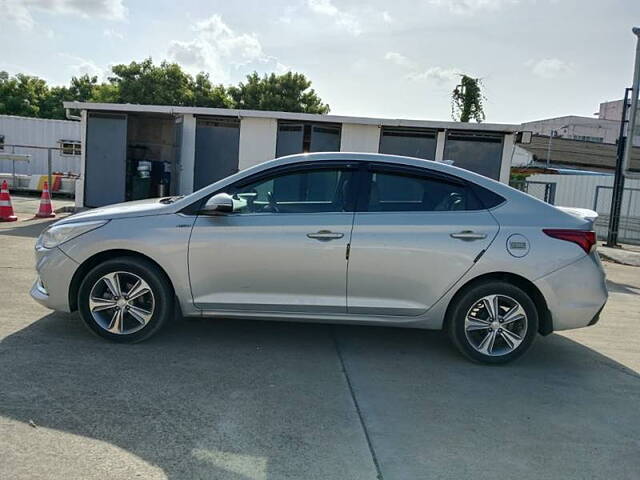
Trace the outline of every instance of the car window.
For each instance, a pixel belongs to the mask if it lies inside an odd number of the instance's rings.
[[[448,181],[444,179],[400,173],[379,172],[372,172],[368,205],[368,210],[373,212],[398,211],[456,211],[477,210],[482,208],[473,192],[466,184]]]
[[[352,198],[353,170],[337,168],[324,168],[316,170],[303,170],[280,174],[258,180],[248,184],[232,187],[228,192],[234,200],[235,208],[239,213],[307,213],[352,211],[354,202]]]

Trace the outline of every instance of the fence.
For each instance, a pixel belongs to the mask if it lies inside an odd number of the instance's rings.
[[[623,194],[620,221],[618,229],[618,239],[622,242],[636,244],[640,244],[640,213],[637,208],[640,204],[640,188],[625,188]],[[608,186],[601,185],[596,187],[593,209],[598,212],[608,212],[599,215],[595,225],[595,229],[599,238],[606,238],[608,232],[609,214],[611,206],[612,192],[613,188]]]
[[[5,145],[1,153],[29,155],[29,161],[0,160],[0,174],[6,174],[27,175],[44,175],[48,173],[48,163],[49,161],[47,147],[51,147],[51,169],[55,172],[68,172],[76,174],[80,174],[80,166],[81,158],[78,149],[73,153],[72,147],[67,148],[69,153],[65,153],[58,144],[43,146]]]
[[[10,188],[15,191],[39,191],[43,188],[41,182],[42,178],[47,179],[51,193],[57,192],[68,195],[75,195],[76,180],[79,176],[79,172],[65,171],[59,168],[61,162],[54,163],[54,158],[58,158],[65,147],[50,147],[14,145],[3,145],[12,149],[11,155],[0,151],[0,162],[11,162],[11,173],[0,172],[0,181],[8,181]],[[46,167],[36,166],[38,170],[36,174],[33,168],[24,168],[24,164],[28,166],[32,164],[32,155],[13,153],[20,149],[34,151],[40,154],[44,153],[46,160]],[[55,177],[55,183],[53,175],[59,173],[63,174]],[[79,156],[74,154],[69,156]],[[28,173],[24,174],[25,169]]]
[[[529,176],[527,183],[555,182],[555,205],[562,206],[594,209],[599,215],[595,227],[598,238],[602,240],[606,239],[610,212],[613,183],[613,175],[560,175],[541,174]],[[640,244],[640,180],[626,179],[622,206],[618,241],[625,243]],[[534,189],[528,192],[533,195],[544,200],[540,192]]]
[[[511,181],[510,186],[522,191],[553,205],[555,202],[556,188],[557,186],[555,182],[531,181],[525,180]]]

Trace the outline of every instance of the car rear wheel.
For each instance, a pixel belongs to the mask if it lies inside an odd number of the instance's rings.
[[[534,302],[525,291],[514,285],[500,281],[489,281],[472,286],[457,299],[448,319],[448,333],[454,345],[467,357],[478,362],[493,364],[507,363],[521,356],[531,347],[538,330],[538,313]]]
[[[148,338],[159,330],[162,325],[170,318],[173,312],[173,292],[170,284],[164,273],[155,265],[145,260],[132,257],[121,257],[100,263],[88,273],[80,286],[78,294],[78,306],[83,321],[92,331],[100,336],[117,342],[128,343],[139,342]]]

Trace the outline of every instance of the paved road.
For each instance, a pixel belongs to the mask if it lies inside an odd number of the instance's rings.
[[[37,220],[0,225],[0,479],[196,478],[245,480],[288,479],[477,479],[512,478],[537,479],[609,478],[637,480],[640,462],[640,269],[608,263],[612,295],[598,326],[538,340],[530,354],[512,366],[487,368],[463,360],[438,332],[378,328],[235,321],[177,320],[148,343],[131,346],[109,344],[88,334],[76,316],[50,312],[31,301],[26,293],[33,279],[33,240],[47,221]]]

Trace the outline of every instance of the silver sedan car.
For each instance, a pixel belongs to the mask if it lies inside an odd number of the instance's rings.
[[[33,298],[49,308],[68,312],[79,310],[82,320],[94,333],[116,342],[139,342],[151,336],[178,313],[187,316],[344,323],[446,330],[454,345],[471,360],[501,364],[521,356],[539,334],[594,325],[607,299],[604,272],[596,252],[592,220],[578,212],[559,209],[490,179],[446,164],[412,158],[377,154],[339,153],[315,153],[281,158],[249,168],[187,196],[130,202],[82,212],[57,222],[44,231],[36,243],[38,277],[30,292]]]

